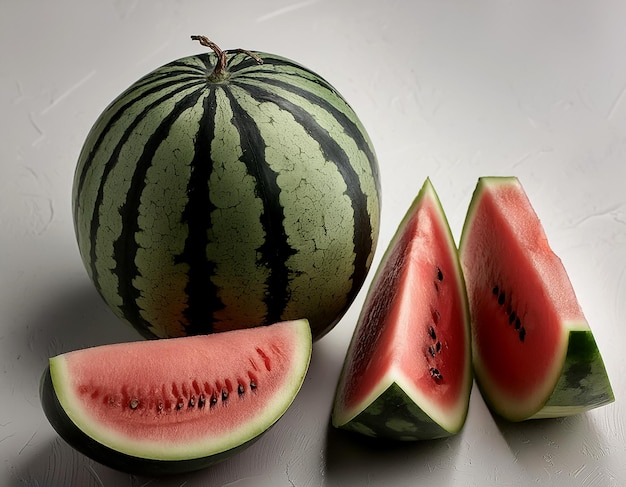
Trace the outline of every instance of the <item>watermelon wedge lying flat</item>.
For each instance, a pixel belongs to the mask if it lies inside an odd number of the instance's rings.
[[[465,276],[472,320],[472,337],[474,368],[477,382],[486,401],[495,412],[506,419],[517,421],[533,418],[557,417],[579,413],[612,402],[614,398],[604,365],[591,330],[584,316],[562,263],[549,246],[543,228],[520,183],[516,178],[487,177],[479,180],[468,211],[460,243],[460,257]]]
[[[76,449],[95,460],[116,469],[132,473],[152,475],[180,473],[199,469],[226,458],[248,446],[280,418],[295,398],[308,369],[312,344],[311,331],[306,319],[267,326],[208,335],[108,345],[71,352],[53,357],[42,378],[41,399],[45,414],[60,436]]]
[[[333,426],[377,437],[404,440],[418,440],[449,436],[459,431],[465,423],[472,381],[467,301],[456,248],[440,203],[430,180],[427,180],[406,214],[382,259],[369,290],[349,347],[338,385],[332,416]]]

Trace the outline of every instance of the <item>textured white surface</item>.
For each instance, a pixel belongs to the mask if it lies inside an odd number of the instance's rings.
[[[503,486],[523,485],[604,487],[626,485],[626,410],[621,397],[626,387],[626,362],[623,351],[626,340],[626,122],[625,3],[618,1],[452,1],[288,0],[245,1],[25,0],[1,3],[0,10],[0,416],[0,486],[68,486],[344,486],[390,485]],[[618,400],[612,405],[569,419],[510,425],[493,419],[475,388],[464,432],[446,440],[380,449],[367,447],[327,428],[333,392],[363,294],[335,330],[316,344],[310,372],[300,395],[282,420],[253,447],[210,470],[168,479],[131,478],[93,463],[60,441],[41,413],[37,384],[49,355],[90,345],[138,338],[135,333],[115,319],[95,294],[79,259],[69,212],[73,168],[86,133],[103,107],[132,82],[158,65],[203,49],[189,40],[191,34],[208,34],[224,48],[242,47],[273,52],[298,60],[328,79],[352,104],[372,137],[380,160],[383,189],[383,221],[380,244],[383,249],[426,176],[432,177],[457,239],[478,175],[518,175],[542,220],[551,243],[564,262],[603,355]]]

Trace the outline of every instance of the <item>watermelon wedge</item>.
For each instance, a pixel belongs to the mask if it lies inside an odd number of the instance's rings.
[[[266,326],[209,335],[107,345],[70,352],[51,358],[42,379],[40,393],[44,411],[52,426],[67,443],[92,459],[115,469],[135,474],[155,475],[180,473],[200,469],[226,458],[247,447],[280,418],[292,402],[300,388],[309,366],[312,343],[310,327],[305,319]]]
[[[486,401],[494,412],[506,419],[514,421],[571,415],[610,403],[614,397],[606,371],[591,330],[582,311],[562,262],[551,249],[541,224],[519,180],[513,177],[486,177],[479,180],[471,201],[461,237],[460,256],[466,282],[472,320],[473,365],[477,382]]]
[[[353,335],[338,384],[332,415],[332,425],[371,436],[400,440],[419,440],[450,436],[460,431],[465,422],[472,383],[469,322],[466,294],[456,247],[438,197],[428,178],[405,216],[383,257],[370,287]]]

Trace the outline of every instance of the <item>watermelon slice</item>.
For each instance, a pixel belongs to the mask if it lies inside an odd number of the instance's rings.
[[[45,414],[60,436],[76,449],[95,460],[116,469],[136,474],[156,475],[186,472],[199,469],[226,458],[248,446],[279,419],[293,401],[305,377],[310,359],[312,343],[310,328],[306,319],[210,335],[108,345],[70,352],[51,358],[41,383],[41,399]]]
[[[469,322],[466,294],[456,247],[437,195],[428,178],[403,220],[382,259],[369,290],[352,338],[338,384],[332,415],[332,425],[372,436],[400,440],[418,440],[450,436],[460,431],[465,422],[472,383]]]
[[[517,177],[486,177],[479,180],[470,204],[460,242],[460,257],[466,281],[472,319],[472,338],[475,375],[483,396],[494,412],[506,419],[517,421],[533,418],[557,417],[579,413],[612,402],[614,397],[606,371],[591,330],[584,316],[562,263],[550,248],[540,222]]]

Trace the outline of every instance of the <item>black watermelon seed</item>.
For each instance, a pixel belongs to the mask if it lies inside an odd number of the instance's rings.
[[[525,328],[522,327],[519,331],[519,337],[521,342],[524,342],[525,337],[526,333],[526,332]]]
[[[255,390],[257,387],[256,381],[252,380],[250,382],[250,388],[251,390]]]
[[[211,395],[210,402],[210,407],[212,407],[216,405],[218,401],[218,399],[216,393],[214,393]]]
[[[509,324],[512,324],[516,319],[516,315],[515,311],[511,311],[509,315]]]
[[[240,383],[238,386],[238,393],[239,395],[243,395],[245,391],[245,389],[244,385]]]
[[[228,399],[229,395],[228,391],[224,389],[222,391],[222,397],[221,395],[222,401],[226,401]]]
[[[188,407],[193,408],[195,405],[195,396],[192,395],[190,398],[188,403]]]
[[[436,339],[436,333],[433,327],[429,327],[429,334],[430,336],[433,340]]]
[[[499,293],[499,288],[496,284],[496,287],[495,285],[492,292],[496,297]]]
[[[516,317],[515,322],[515,329],[518,330],[521,328],[521,321],[519,317]]]
[[[204,394],[201,394],[198,399],[198,408],[203,408],[205,404],[206,400]]]
[[[184,401],[183,398],[179,398],[178,402],[175,409],[180,410],[182,409],[184,405]]]
[[[437,368],[430,368],[430,372],[432,377],[436,380],[439,381],[443,378],[440,372]]]
[[[437,268],[437,279],[440,281],[444,280],[443,279],[443,274],[440,268],[438,266]]]
[[[439,352],[440,352],[442,347],[441,342],[437,342],[436,345],[436,351]]]
[[[434,358],[436,354],[434,347],[430,346],[429,345],[428,350],[429,352],[432,357]]]
[[[432,310],[432,318],[435,324],[439,324],[438,323],[440,319],[440,314],[438,310],[434,310],[433,312]]]
[[[504,292],[500,292],[499,296],[498,297],[498,303],[499,305],[503,305],[505,301],[505,296]]]

